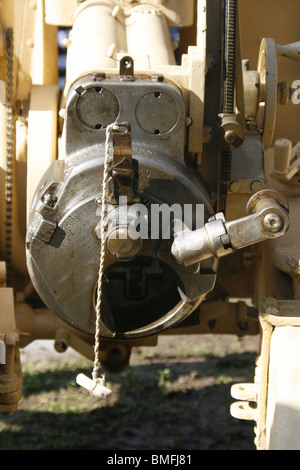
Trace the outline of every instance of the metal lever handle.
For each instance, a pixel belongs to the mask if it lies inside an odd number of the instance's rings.
[[[174,240],[171,248],[171,252],[175,260],[180,264],[186,266],[190,265],[211,257],[215,257],[219,258],[247,246],[269,239],[280,237],[288,230],[289,225],[288,204],[285,198],[275,190],[263,190],[253,195],[250,199],[247,205],[247,216],[233,221],[226,222],[223,213],[218,213],[201,228],[194,231],[185,231],[178,235]]]

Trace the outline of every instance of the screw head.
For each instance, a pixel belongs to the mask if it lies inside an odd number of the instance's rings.
[[[227,143],[232,144],[235,142],[238,137],[235,131],[231,130],[229,130],[225,132],[224,139]]]

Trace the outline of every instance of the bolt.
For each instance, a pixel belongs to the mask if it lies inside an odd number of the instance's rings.
[[[258,180],[255,180],[251,182],[250,187],[251,191],[256,192],[262,189],[263,188],[263,184],[262,181]]]
[[[63,119],[67,118],[66,117],[66,110],[65,108],[61,108],[59,111],[59,116]]]
[[[54,207],[58,199],[57,196],[54,196],[49,193],[46,193],[42,198],[43,203],[46,205],[50,207]]]
[[[229,190],[234,193],[238,192],[240,189],[240,185],[239,181],[234,180],[234,181],[231,182],[229,186]]]
[[[229,130],[225,132],[224,138],[227,143],[232,144],[235,142],[238,136],[237,135],[234,130]]]
[[[192,122],[192,118],[188,116],[187,116],[185,121],[186,127],[187,127],[191,126]]]
[[[221,241],[224,247],[224,248],[228,248],[231,247],[231,241],[229,236],[226,232],[226,234],[221,235]]]
[[[263,222],[265,229],[273,233],[277,233],[281,231],[283,229],[284,225],[282,218],[277,214],[273,213],[268,213],[264,218]]]
[[[29,38],[28,38],[26,42],[26,45],[31,48],[35,47],[34,46],[34,42],[33,39]]]

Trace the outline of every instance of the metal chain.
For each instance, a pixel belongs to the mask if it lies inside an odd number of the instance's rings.
[[[6,32],[7,67],[6,105],[7,113],[7,135],[6,139],[7,147],[6,151],[7,153],[6,159],[7,163],[5,185],[5,215],[6,237],[6,251],[5,255],[6,259],[7,279],[7,285],[10,286],[11,282],[11,258],[12,236],[12,210],[13,188],[13,170],[14,148],[14,123],[13,100],[13,28],[8,28]]]

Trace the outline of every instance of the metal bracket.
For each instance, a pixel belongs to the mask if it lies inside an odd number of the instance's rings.
[[[120,63],[119,74],[122,81],[126,80],[130,81],[134,80],[134,63],[133,59],[129,56],[124,56],[120,61]]]
[[[133,184],[135,171],[132,160],[131,135],[131,131],[130,124],[126,122],[121,123],[117,123],[113,130],[113,166],[111,174],[115,183],[115,196],[117,200],[119,196],[126,196],[131,201],[133,194]]]

